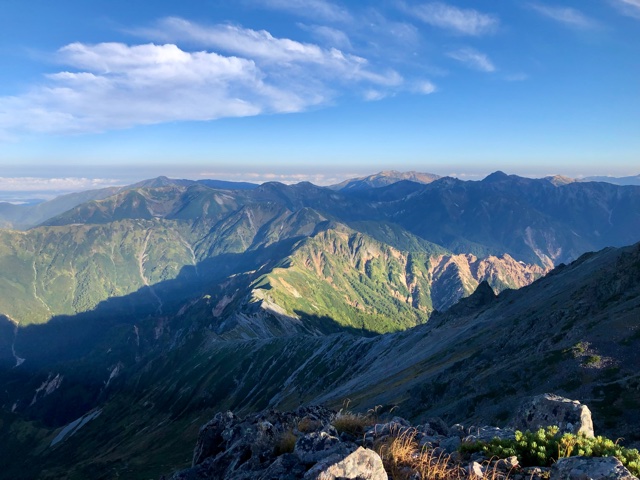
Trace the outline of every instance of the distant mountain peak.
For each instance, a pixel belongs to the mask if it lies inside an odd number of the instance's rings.
[[[351,191],[363,190],[371,188],[377,188],[387,186],[402,181],[410,181],[418,183],[428,184],[442,177],[438,175],[429,173],[423,173],[415,171],[402,172],[394,170],[385,170],[372,175],[354,178],[346,180],[338,184],[329,186],[332,190]]]
[[[565,185],[576,182],[576,180],[572,178],[566,176],[560,175],[553,175],[555,176],[550,176],[544,177],[544,180],[546,180],[556,186],[560,186]]]
[[[488,183],[493,182],[497,182],[506,180],[510,177],[508,175],[502,171],[499,170],[490,174],[481,181]]]
[[[197,183],[193,180],[179,179],[172,179],[165,176],[158,176],[158,177],[141,181],[133,184],[126,187],[126,189],[149,188],[158,188],[170,186],[181,186],[185,187]]]

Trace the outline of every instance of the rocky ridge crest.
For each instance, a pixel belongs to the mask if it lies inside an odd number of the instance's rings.
[[[219,413],[200,429],[191,467],[173,474],[169,480],[206,480],[219,479],[238,480],[261,479],[368,480],[441,478],[446,480],[456,478],[504,480],[529,480],[548,479],[552,480],[613,479],[638,480],[614,457],[575,457],[561,458],[551,468],[544,466],[521,466],[518,457],[488,458],[480,452],[469,455],[461,446],[501,439],[513,440],[517,437],[514,428],[447,426],[440,418],[430,418],[424,424],[413,426],[403,418],[393,417],[382,422],[375,418],[333,411],[321,406],[306,406],[291,412],[268,410],[242,419],[229,411]],[[510,424],[531,429],[560,424],[561,431],[593,437],[593,424],[588,406],[553,394],[544,394],[532,398],[523,404]],[[399,449],[414,449],[408,456],[420,460],[411,466],[403,465],[398,456]]]

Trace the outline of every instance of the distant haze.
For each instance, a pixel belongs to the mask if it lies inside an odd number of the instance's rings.
[[[116,167],[104,166],[32,166],[24,167],[14,166],[3,169],[0,178],[0,202],[31,203],[34,199],[47,200],[66,193],[90,190],[114,186],[123,186],[163,175],[171,178],[199,180],[212,179],[236,182],[249,182],[259,184],[273,181],[287,184],[291,184],[307,181],[320,186],[335,185],[350,179],[360,178],[380,172],[363,169],[335,169],[319,170],[287,167],[271,171],[261,167],[234,170],[228,167],[173,166],[145,166]],[[418,169],[414,166],[410,169],[421,173],[455,177],[463,180],[480,180],[498,169],[490,170],[464,171],[439,167]],[[593,180],[622,184],[639,184],[635,181],[626,181],[620,176],[585,171],[572,175],[562,174],[572,179],[581,179],[594,176]],[[555,175],[557,173],[536,170],[523,171],[504,169],[505,173],[534,178],[541,178]],[[632,171],[627,176],[638,175]]]

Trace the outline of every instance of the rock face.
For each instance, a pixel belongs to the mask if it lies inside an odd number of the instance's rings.
[[[578,457],[561,458],[551,467],[551,480],[637,480],[637,478],[630,473],[616,457]]]
[[[192,467],[174,474],[172,480],[200,480],[301,479],[328,480],[335,479],[386,480],[387,476],[380,457],[374,451],[361,447],[350,441],[343,441],[331,423],[336,413],[323,407],[300,407],[294,412],[280,412],[271,410],[240,419],[231,412],[219,413],[200,429],[193,457]]]
[[[315,480],[337,480],[346,479],[369,480],[387,480],[388,476],[385,470],[381,459],[379,455],[371,450],[359,447],[355,451],[343,458],[339,455],[333,455],[318,463],[310,470],[305,474],[304,479]]]
[[[593,423],[589,408],[577,401],[547,393],[533,397],[530,401],[525,402],[520,409],[513,422],[513,427],[522,430],[526,429],[533,430],[552,425],[560,426],[560,432],[581,433],[588,437],[594,437]]]
[[[422,478],[417,466],[423,462],[444,461],[444,469],[461,480],[638,480],[616,457],[579,457],[560,458],[551,451],[532,459],[515,446],[496,455],[481,447],[496,439],[515,443],[515,431],[511,428],[483,427],[456,425],[448,427],[441,418],[430,418],[423,424],[414,426],[400,416],[379,424],[379,417],[337,413],[323,407],[309,405],[291,412],[265,411],[242,419],[230,412],[221,412],[201,428],[193,457],[192,467],[174,474],[170,480],[388,480],[389,476],[402,472],[412,479]],[[530,430],[556,424],[566,432],[593,434],[591,418],[588,408],[578,402],[550,394],[544,394],[533,398],[520,409],[515,425],[519,428]],[[635,474],[636,466],[628,458],[629,449],[623,458]]]

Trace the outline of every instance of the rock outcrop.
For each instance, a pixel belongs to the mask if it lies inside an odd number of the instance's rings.
[[[527,429],[532,430],[551,425],[557,425],[561,432],[574,433],[581,433],[588,437],[595,437],[590,409],[578,401],[572,400],[552,394],[547,393],[533,397],[522,405],[513,422],[513,427],[522,430]]]
[[[516,450],[516,433],[513,428],[448,426],[440,418],[430,418],[422,425],[414,426],[399,416],[382,423],[376,418],[353,414],[341,414],[320,406],[308,406],[291,412],[265,411],[242,419],[230,412],[221,412],[200,429],[191,468],[175,473],[170,480],[295,480],[386,480],[400,471],[409,478],[422,479],[415,466],[425,461],[431,465],[439,464],[443,478],[512,480],[638,480],[616,457],[571,457],[558,459],[551,451],[532,461],[526,450]],[[589,408],[579,402],[549,394],[535,396],[522,407],[513,423],[519,428],[532,430],[553,425],[559,426],[561,431],[594,436]],[[484,448],[494,439],[513,444],[497,456]],[[624,461],[634,470],[628,457],[624,457]]]
[[[271,410],[241,419],[231,412],[219,413],[200,429],[191,468],[178,472],[172,476],[171,480],[201,480],[300,479],[327,480],[336,479],[387,480],[387,475],[378,454],[351,441],[341,439],[336,429],[330,424],[337,413],[322,407],[300,407],[295,412],[280,412]]]
[[[578,456],[560,459],[551,467],[551,480],[638,480],[623,465],[616,457],[582,457]]]

